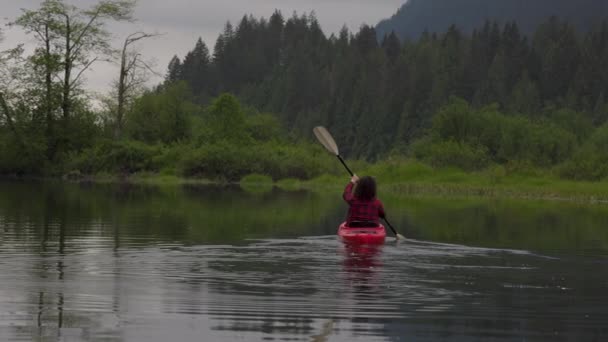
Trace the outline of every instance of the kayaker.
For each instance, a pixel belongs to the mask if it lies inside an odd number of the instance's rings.
[[[349,205],[348,215],[346,222],[349,227],[366,227],[379,225],[379,219],[385,217],[385,212],[382,202],[376,196],[376,183],[374,177],[368,176],[360,178],[354,174],[346,187],[343,194],[343,198]],[[353,186],[355,189],[353,195]]]

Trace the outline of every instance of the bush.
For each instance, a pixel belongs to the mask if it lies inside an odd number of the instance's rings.
[[[152,168],[160,170],[161,173],[167,175],[176,175],[178,172],[179,165],[186,155],[192,151],[193,147],[188,144],[176,144],[178,143],[167,146],[162,146],[159,154],[153,156],[151,163],[152,163]]]
[[[263,141],[261,142],[269,141],[275,139],[279,139],[281,136],[282,128],[278,119],[274,116],[270,114],[257,114],[248,117],[246,123],[246,128],[247,134],[257,141]]]
[[[40,174],[44,173],[47,164],[46,151],[46,144],[42,141],[34,139],[23,139],[21,143],[10,134],[4,136],[0,135],[0,174],[16,174],[20,175],[27,174]]]
[[[245,146],[236,146],[225,144],[208,145],[192,150],[182,158],[178,171],[182,175],[188,177],[200,177],[230,181],[237,181],[247,174],[256,173],[270,176],[275,180],[283,178],[292,177],[303,179],[309,179],[326,171],[327,159],[316,156],[305,146],[285,145],[269,143]]]
[[[608,177],[608,125],[604,125],[597,129],[588,141],[576,151],[570,159],[558,167],[557,171],[560,177],[576,180],[583,180],[596,181]]]
[[[568,179],[582,181],[582,180],[591,181],[598,181],[603,179],[608,176],[608,165],[607,163],[591,153],[586,151],[584,152],[581,151],[577,156],[557,167],[557,171],[560,177]]]
[[[217,145],[210,145],[198,148],[191,151],[185,155],[180,164],[178,171],[181,175],[188,177],[201,177],[215,179],[221,179],[229,181],[236,181],[248,173],[257,172],[251,168],[251,163],[255,160],[250,153],[246,153],[245,149],[223,144]]]
[[[429,164],[434,167],[455,167],[469,171],[483,169],[489,165],[489,159],[485,147],[481,146],[472,146],[464,143],[460,143],[452,141],[447,141],[443,142],[438,142],[427,144],[420,142],[413,146],[414,154],[417,158]]]
[[[161,147],[147,145],[143,143],[135,141],[122,141],[102,140],[92,147],[72,156],[69,165],[70,169],[75,170],[80,170],[80,172],[90,174],[102,171],[111,172],[128,173],[132,173],[144,171],[158,171],[159,168],[154,166],[153,160],[161,151]]]
[[[559,125],[551,121],[539,123],[534,122],[528,118],[517,116],[507,116],[500,113],[496,107],[491,106],[477,110],[470,107],[466,101],[454,97],[449,104],[441,109],[434,118],[431,134],[414,146],[414,152],[418,158],[424,157],[434,165],[443,165],[458,166],[465,169],[476,169],[490,161],[501,164],[516,160],[528,160],[536,166],[547,167],[558,164],[569,158],[576,147],[577,137],[574,132],[581,135],[585,128],[566,130],[567,124]],[[455,157],[465,158],[461,161],[455,160]]]
[[[149,143],[155,143],[160,142],[169,143],[189,139],[191,135],[191,120],[194,115],[200,112],[201,109],[190,101],[191,95],[186,83],[182,82],[178,82],[163,89],[159,92],[152,92],[145,94],[136,101],[131,112],[127,113],[125,125],[125,130],[131,138]]]

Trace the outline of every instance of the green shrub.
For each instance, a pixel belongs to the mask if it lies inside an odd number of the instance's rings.
[[[583,180],[594,181],[601,180],[608,177],[608,125],[604,125],[597,129],[587,142],[577,150],[572,157],[557,168],[557,171],[560,177],[576,180]]]
[[[160,147],[148,145],[137,141],[122,141],[102,140],[90,148],[84,150],[80,153],[73,155],[69,164],[69,168],[73,170],[79,170],[83,173],[90,174],[102,171],[124,173],[132,173],[144,171],[158,171],[159,168],[154,166],[153,160],[161,151]]]
[[[46,150],[46,144],[39,139],[24,139],[20,142],[10,134],[5,136],[0,135],[0,174],[41,174],[45,172],[45,165],[47,165]]]
[[[278,119],[274,116],[270,114],[254,114],[256,115],[249,116],[246,121],[246,129],[247,133],[255,140],[264,142],[269,141],[275,139],[279,139],[281,136],[282,128]]]
[[[472,146],[464,143],[460,143],[452,141],[447,141],[428,144],[418,144],[413,147],[415,150],[414,154],[420,159],[434,167],[455,167],[469,171],[483,169],[489,165],[489,159],[486,150],[483,146]]]
[[[278,179],[292,177],[302,179],[309,179],[327,171],[326,159],[317,157],[305,146],[299,146],[269,143],[245,146],[236,146],[223,143],[211,145],[207,145],[192,150],[184,156],[180,163],[178,171],[181,175],[188,177],[201,177],[231,181],[239,181],[243,176],[253,173],[267,175],[274,179]]]
[[[256,172],[258,170],[252,170],[251,165],[254,157],[250,154],[246,153],[245,149],[223,144],[216,145],[208,145],[193,150],[186,154],[181,161],[178,172],[184,176],[189,177],[199,177],[231,181],[236,181],[248,173]]]
[[[414,152],[418,158],[426,158],[435,165],[449,165],[462,167],[466,169],[476,169],[480,166],[475,162],[471,165],[470,158],[475,159],[485,154],[489,161],[502,164],[515,160],[529,160],[536,166],[549,167],[562,162],[571,156],[577,144],[577,135],[585,132],[585,127],[568,130],[566,124],[559,125],[551,121],[538,123],[521,116],[507,116],[500,113],[495,106],[491,106],[477,110],[469,106],[467,102],[461,99],[453,98],[449,104],[441,108],[433,120],[433,124],[430,135],[414,146]],[[460,154],[462,158],[468,158],[461,162],[450,159]],[[455,145],[449,142],[457,142],[460,146]],[[440,142],[446,145],[435,145]]]

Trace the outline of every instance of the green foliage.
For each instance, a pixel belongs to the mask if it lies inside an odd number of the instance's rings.
[[[79,171],[86,174],[91,174],[102,171],[127,174],[144,171],[158,171],[158,168],[153,164],[154,157],[160,153],[160,147],[148,145],[137,141],[124,141],[102,140],[90,148],[83,150],[81,153],[73,155],[68,165],[70,169]]]
[[[45,172],[44,168],[47,163],[46,154],[47,147],[44,141],[35,137],[21,141],[17,139],[11,134],[3,134],[0,129],[0,174],[41,174]]]
[[[465,143],[461,143],[453,141],[443,141],[426,145],[418,144],[415,149],[415,153],[422,160],[435,167],[457,167],[463,170],[471,171],[483,169],[489,164],[489,160],[486,149],[481,146],[475,146]]]
[[[571,159],[558,167],[558,172],[562,177],[575,180],[583,180],[596,181],[604,179],[608,176],[608,125],[604,125],[597,129],[590,139],[575,152]]]
[[[177,175],[179,166],[181,162],[194,148],[191,144],[176,143],[169,145],[162,145],[159,153],[153,156],[152,161],[152,165],[159,169],[162,174],[169,175]]]
[[[464,100],[453,98],[451,103],[443,107],[435,117],[430,135],[416,143],[412,147],[414,156],[435,166],[455,166],[467,170],[477,170],[485,167],[491,162],[502,164],[518,160],[526,160],[539,167],[548,167],[553,166],[567,159],[575,149],[577,142],[575,134],[559,126],[551,121],[537,123],[522,116],[507,116],[500,113],[495,106],[486,107],[478,110],[470,107]],[[564,124],[565,127],[580,134],[585,131],[584,126]]]
[[[130,140],[121,142],[98,141],[104,134],[75,82],[67,96],[57,75],[64,68],[79,69],[90,54],[107,48],[107,21],[130,19],[134,1],[100,1],[92,8],[98,11],[100,18],[58,0],[45,1],[39,10],[25,12],[16,22],[29,32],[43,32],[46,25],[52,31],[51,43],[65,36],[64,15],[77,16],[73,33],[82,33],[84,19],[93,19],[74,56],[66,56],[63,44],[51,44],[47,50],[43,35],[37,35],[38,47],[21,72],[19,90],[7,97],[9,110],[0,113],[1,173],[39,173],[42,169],[67,171],[80,167],[84,173],[158,171],[168,175],[196,176],[235,181],[248,174],[261,173],[276,179],[287,177],[310,179],[325,172],[337,175],[344,172],[322,148],[307,146],[313,125],[326,125],[334,134],[343,156],[357,160],[352,169],[373,169],[366,161],[380,161],[388,155],[399,158],[412,156],[432,166],[479,170],[501,164],[507,174],[524,168],[533,172],[555,168],[564,177],[579,179],[600,179],[604,177],[602,145],[589,139],[602,134],[593,127],[606,121],[607,63],[608,25],[597,27],[581,38],[569,23],[553,18],[545,22],[527,40],[516,23],[487,22],[472,33],[451,26],[401,42],[397,34],[389,34],[379,45],[376,29],[364,24],[356,34],[344,29],[337,37],[325,37],[314,14],[294,15],[287,20],[277,11],[268,21],[246,16],[234,27],[229,23],[218,39],[212,55],[201,38],[184,58],[173,57],[165,83],[139,98],[125,118],[125,132]],[[393,164],[387,171],[392,179],[398,179],[398,172],[424,172],[424,167],[402,170]],[[16,128],[9,127],[8,115],[13,113]],[[72,58],[73,66],[64,60]]]
[[[324,37],[314,15],[295,15],[285,21],[279,13],[275,13],[272,23],[247,16],[235,26],[228,24],[218,39],[209,67],[218,86],[206,88],[211,96],[230,91],[245,103],[266,112],[274,112],[288,132],[299,137],[308,136],[312,127],[322,124],[332,131],[347,157],[375,161],[383,158],[387,152],[399,145],[405,147],[425,134],[432,124],[434,114],[451,101],[449,97],[454,95],[471,104],[475,111],[491,105],[485,118],[477,119],[479,113],[463,110],[461,114],[475,116],[456,131],[456,135],[487,124],[489,112],[516,114],[536,122],[552,104],[559,108],[571,107],[575,111],[593,119],[596,123],[604,121],[602,111],[608,78],[602,59],[608,37],[600,27],[591,30],[584,40],[576,35],[571,24],[552,18],[541,23],[538,18],[528,18],[536,26],[522,28],[516,22],[480,22],[473,28],[469,22],[464,26],[446,25],[436,31],[418,35],[404,42],[388,31],[378,36],[374,28],[364,25],[356,32],[342,31],[338,37]],[[493,132],[484,131],[486,142],[466,142],[486,146],[492,159],[497,159],[499,140],[492,137]],[[521,151],[512,148],[503,152],[502,158],[531,158],[542,164],[551,164],[561,157],[561,152],[543,159],[536,156],[512,156],[507,153]],[[198,80],[208,79],[206,71],[182,76],[193,87]],[[177,62],[176,58],[171,62],[169,73],[174,75]],[[558,124],[562,128],[580,137],[580,132]],[[198,42],[188,56],[201,50]],[[495,10],[497,6],[483,5]],[[378,37],[385,37],[379,45]]]
[[[247,134],[257,141],[263,142],[278,138],[282,136],[282,128],[277,118],[271,114],[255,114],[248,117],[246,121],[246,128]]]
[[[311,153],[311,149],[306,147],[271,143],[246,146],[241,146],[219,143],[212,145],[207,145],[193,150],[184,157],[179,166],[179,171],[182,176],[191,177],[201,177],[213,179],[223,179],[227,181],[238,181],[244,176],[251,173],[258,173],[270,176],[274,179],[293,177],[307,179],[317,176],[327,171],[327,159]]]
[[[247,124],[243,110],[239,102],[234,95],[228,94],[223,94],[214,100],[210,107],[206,109],[205,118],[205,123],[208,129],[206,136],[202,136],[206,139],[200,143],[208,143],[213,144],[217,142],[229,142],[235,144],[245,144],[249,142],[250,138],[246,129]]]
[[[582,0],[575,2],[568,0],[536,0],[532,3],[520,0],[489,2],[485,0],[409,0],[402,5],[396,13],[388,19],[382,20],[376,27],[380,37],[393,31],[402,39],[416,39],[426,30],[430,32],[443,32],[453,24],[467,32],[471,32],[483,25],[488,18],[493,18],[501,22],[516,21],[526,35],[532,34],[541,20],[551,15],[570,18],[581,31],[590,29],[592,24],[605,18],[605,2],[601,0]],[[521,6],[529,5],[524,12]]]
[[[426,178],[429,175],[433,173],[433,168],[429,165],[413,159],[398,159],[392,158],[392,159],[366,167],[356,168],[362,172],[361,175],[370,175],[376,178],[381,184],[400,183],[404,183]]]
[[[151,92],[144,95],[136,101],[131,112],[127,114],[126,123],[126,131],[131,138],[149,143],[155,143],[159,142],[170,143],[182,140],[187,139],[191,136],[190,125],[192,116],[200,111],[199,107],[189,101],[191,95],[186,82],[178,82],[169,85],[158,92]]]
[[[223,179],[227,181],[236,181],[245,175],[252,172],[257,172],[257,169],[253,169],[251,163],[255,161],[252,155],[242,148],[225,144],[209,145],[193,150],[184,157],[179,166],[178,171],[182,176],[191,177],[201,177],[215,179]]]

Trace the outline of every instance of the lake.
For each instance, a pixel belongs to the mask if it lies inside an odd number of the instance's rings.
[[[381,195],[393,226],[408,239],[397,243],[391,238],[381,247],[348,247],[337,240],[335,232],[346,211],[339,189],[324,193],[257,188],[243,190],[237,186],[156,186],[68,184],[59,182],[0,181],[0,341],[140,341],[144,342],[191,341],[599,341],[608,340],[608,205],[473,198],[449,199]]]

